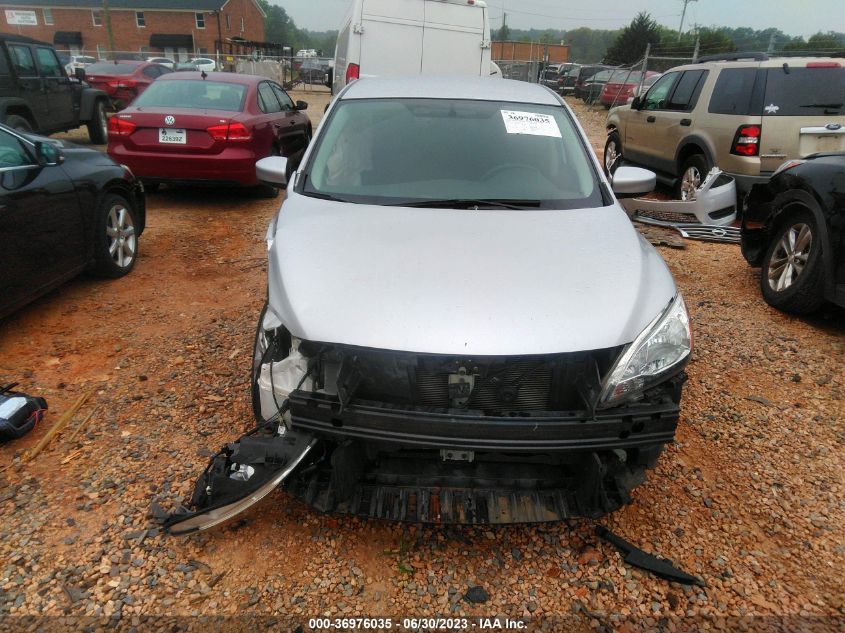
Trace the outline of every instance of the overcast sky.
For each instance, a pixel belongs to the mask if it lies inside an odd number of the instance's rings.
[[[486,0],[491,10],[491,24],[494,29],[501,26],[502,8],[508,13],[508,24],[515,28],[548,28],[571,29],[583,26],[599,29],[617,28],[628,24],[636,13],[643,10],[648,11],[659,23],[674,28],[679,26],[683,0],[509,0]],[[788,34],[808,36],[820,31],[836,30],[845,32],[845,0],[696,0],[689,3],[685,25],[749,27],[756,29],[775,27]],[[300,27],[318,31],[337,29],[350,4],[350,0],[270,0],[284,8]]]

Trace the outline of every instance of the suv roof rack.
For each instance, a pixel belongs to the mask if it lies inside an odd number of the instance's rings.
[[[701,63],[723,61],[736,61],[743,60],[766,61],[770,59],[768,54],[760,52],[737,52],[735,53],[723,53],[700,57],[696,61],[696,63]]]

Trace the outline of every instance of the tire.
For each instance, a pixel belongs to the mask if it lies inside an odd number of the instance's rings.
[[[108,123],[106,114],[105,101],[99,98],[95,103],[92,113],[92,118],[87,124],[89,138],[91,143],[97,145],[107,144],[108,140]]]
[[[783,212],[764,255],[761,267],[761,291],[766,302],[776,309],[793,314],[809,314],[821,307],[824,302],[824,277],[821,240],[816,219],[810,210],[801,205]]]
[[[117,278],[124,276],[134,268],[138,254],[138,236],[136,232],[137,221],[134,210],[124,197],[116,194],[106,194],[98,207],[95,225],[95,265],[94,272],[102,277]]]
[[[706,158],[703,154],[693,154],[686,159],[682,165],[677,183],[675,189],[675,198],[679,200],[693,200],[695,197],[695,191],[705,179],[710,170],[710,167]]]
[[[19,132],[28,133],[34,131],[29,121],[25,117],[13,114],[7,117],[5,123],[7,126]]]
[[[617,131],[615,130],[608,134],[607,140],[605,145],[603,157],[603,164],[604,172],[607,177],[611,177],[611,167],[614,161],[617,161],[617,166],[621,163],[622,157],[622,147],[621,140]]]

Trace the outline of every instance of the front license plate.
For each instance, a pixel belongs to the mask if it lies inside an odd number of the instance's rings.
[[[186,144],[186,129],[159,128],[159,142],[163,144]]]

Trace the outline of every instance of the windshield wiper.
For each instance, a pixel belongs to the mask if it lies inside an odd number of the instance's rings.
[[[302,192],[302,196],[303,195],[320,199],[325,200],[348,203],[352,201],[330,194],[318,192],[313,192],[309,191],[307,192]]]
[[[809,104],[798,106],[804,108],[813,108],[838,109],[842,107],[844,103],[819,103],[815,104]]]
[[[540,208],[541,200],[517,200],[477,199],[457,199],[443,199],[421,200],[393,202],[387,206],[399,206],[421,208],[441,208],[464,209],[476,209],[489,207],[518,210],[529,208]]]

